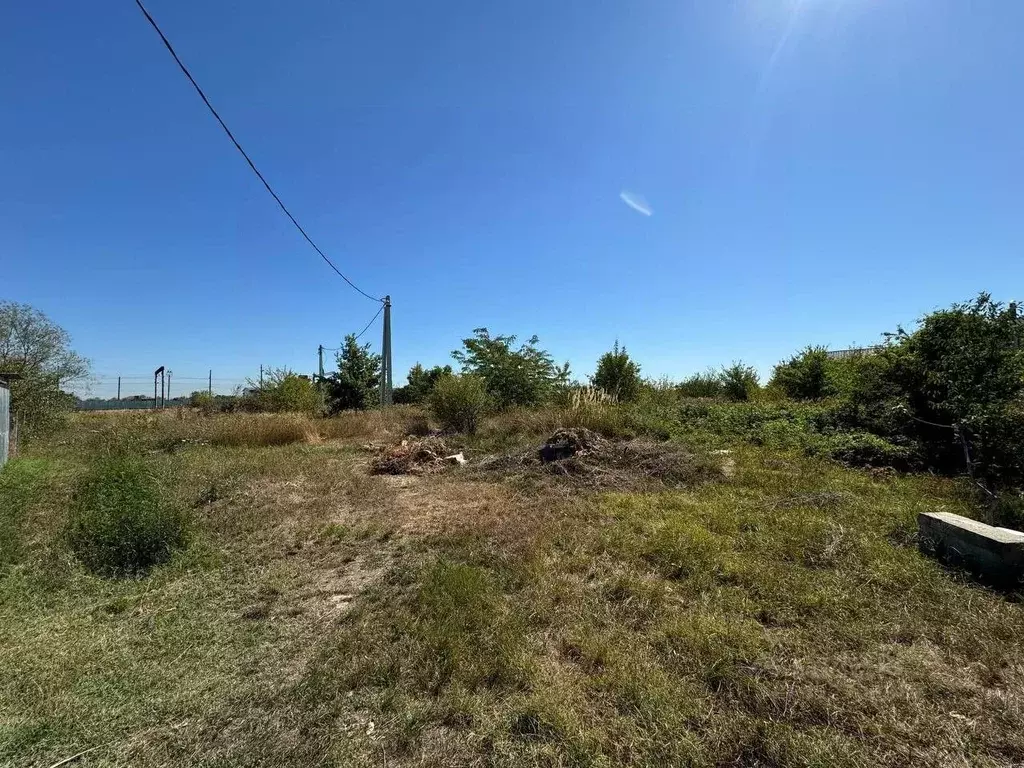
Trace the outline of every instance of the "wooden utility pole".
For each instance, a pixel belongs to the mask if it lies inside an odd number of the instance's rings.
[[[324,348],[322,344],[318,348],[318,352],[319,364],[318,368],[319,372],[319,378],[323,381],[324,375],[324,363],[323,356]]]
[[[384,297],[384,308],[382,354],[380,382],[380,400],[382,407],[392,404],[392,387],[393,383],[392,370],[391,335],[391,301],[389,295]]]
[[[209,370],[208,385],[208,393],[211,397],[212,395],[212,369]]]
[[[121,378],[119,375],[118,379],[117,390],[117,399],[119,403],[121,399]]]

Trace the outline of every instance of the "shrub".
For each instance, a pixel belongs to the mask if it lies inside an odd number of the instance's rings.
[[[485,382],[478,376],[465,374],[457,376],[445,376],[439,379],[430,397],[430,408],[443,428],[474,434],[480,418],[488,407],[489,399]]]
[[[778,386],[788,397],[799,400],[819,400],[835,394],[838,390],[835,379],[838,366],[829,358],[827,350],[823,347],[809,346],[786,362],[776,365],[769,386]]]
[[[127,456],[115,456],[101,459],[81,481],[75,495],[66,533],[71,550],[87,569],[101,575],[118,576],[141,574],[170,558],[174,550],[184,545],[187,537],[186,522],[182,514],[162,501],[157,481],[139,458]]]
[[[189,403],[190,407],[198,409],[205,415],[211,415],[216,409],[216,405],[214,397],[211,393],[204,391],[193,391],[189,398]]]
[[[247,410],[277,413],[286,412],[294,412],[312,414],[319,413],[323,408],[323,396],[319,388],[307,377],[299,375],[286,368],[267,370],[262,385],[254,386],[253,391],[246,395],[243,408]]]
[[[981,294],[976,300],[926,315],[912,333],[899,328],[880,351],[849,362],[839,380],[848,427],[873,433],[898,444],[915,445],[928,468],[947,473],[971,472],[975,477],[993,486],[1012,486],[1024,482],[1024,325],[1015,307],[993,302],[988,294]],[[965,461],[965,447],[972,460]]]
[[[730,399],[736,401],[745,401],[750,399],[752,395],[759,390],[759,376],[754,368],[744,364],[740,361],[729,367],[723,367],[719,375],[723,394]]]
[[[593,385],[621,402],[629,402],[636,398],[641,386],[640,371],[640,366],[630,358],[625,347],[620,348],[616,340],[612,351],[606,353],[599,359],[596,371],[593,377]]]
[[[705,373],[698,373],[686,379],[678,385],[678,391],[681,396],[695,398],[713,398],[723,395],[723,383],[720,374],[712,369]]]
[[[861,467],[889,467],[901,470],[910,470],[915,464],[914,452],[908,448],[896,445],[878,436],[867,433],[840,433],[815,441],[809,441],[805,450],[810,455],[822,455],[850,466]]]

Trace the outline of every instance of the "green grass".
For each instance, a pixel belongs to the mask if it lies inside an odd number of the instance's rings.
[[[950,479],[852,470],[801,452],[735,443],[735,476],[687,490],[596,494],[560,491],[556,485],[498,485],[461,473],[407,481],[367,476],[361,425],[346,426],[355,441],[276,446],[184,444],[172,451],[160,448],[161,425],[131,424],[170,503],[192,510],[194,541],[144,578],[112,580],[91,575],[72,557],[60,535],[71,491],[119,424],[90,417],[0,473],[0,494],[19,501],[18,555],[0,574],[0,763],[43,767],[95,745],[80,765],[325,766],[329,765],[646,766],[1010,766],[1024,760],[1024,613],[1014,597],[992,592],[920,555],[915,547],[916,513],[929,509],[973,514],[968,491]],[[491,450],[532,439],[509,424],[544,430],[550,413],[484,423],[476,440]],[[707,446],[729,445],[730,437],[704,434]]]

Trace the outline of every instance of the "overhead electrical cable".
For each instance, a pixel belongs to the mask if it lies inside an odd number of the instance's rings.
[[[211,103],[204,92],[176,52],[166,36],[140,0],[135,0],[136,4],[147,20],[157,33],[182,72],[192,85],[206,106],[242,156],[284,213],[309,244],[330,267],[338,275],[355,290],[366,298],[383,303],[383,299],[375,297],[364,291],[348,278],[316,244],[288,209],[246,152]]]

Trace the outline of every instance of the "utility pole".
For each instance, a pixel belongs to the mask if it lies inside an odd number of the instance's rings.
[[[318,368],[319,372],[319,379],[323,381],[324,375],[324,365],[323,356],[324,348],[322,344],[318,348],[318,352],[319,364]]]
[[[261,363],[260,368],[260,379],[259,377],[260,384],[260,388],[262,391],[263,385],[263,366]]]
[[[167,385],[166,394],[167,398],[171,398],[171,383],[172,371],[168,370],[167,373]]]
[[[382,352],[382,362],[380,382],[380,401],[382,407],[392,403],[392,387],[393,383],[392,370],[391,335],[391,301],[389,295],[384,297],[384,310]]]
[[[209,370],[208,387],[208,392],[211,397],[212,395],[212,369]]]
[[[117,399],[119,403],[121,399],[121,378],[119,375],[118,379],[117,392]]]

